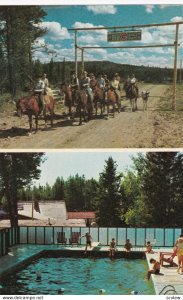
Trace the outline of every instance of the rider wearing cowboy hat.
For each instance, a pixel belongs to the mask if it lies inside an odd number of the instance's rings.
[[[41,112],[43,108],[43,96],[45,89],[45,85],[43,80],[42,80],[40,75],[38,75],[36,83],[34,89],[34,95],[38,95],[38,103],[40,111]]]
[[[85,91],[88,96],[89,101],[91,104],[93,110],[93,95],[92,90],[90,86],[90,79],[87,75],[87,73],[85,70],[82,74],[82,77],[80,81],[80,85],[81,89],[85,90]]]

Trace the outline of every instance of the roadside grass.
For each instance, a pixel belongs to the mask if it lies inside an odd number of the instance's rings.
[[[183,84],[178,84],[177,87],[177,98],[176,103],[177,111],[183,111]]]
[[[1,95],[0,96],[0,113],[5,113],[9,114],[13,113],[16,108],[16,100],[19,99],[20,99],[28,95],[28,93],[26,92],[18,92],[16,98],[13,99],[11,94],[9,93],[5,93]]]
[[[159,104],[159,109],[160,111],[164,111],[168,112],[169,111],[174,112],[173,109],[173,86],[172,84],[170,85],[169,83],[169,86],[166,92],[161,98]],[[176,112],[179,112],[183,111],[183,85],[179,84],[177,84],[176,97]]]
[[[17,98],[13,99],[12,98],[11,94],[7,93],[5,93],[2,95],[0,95],[0,114],[7,115],[12,115],[15,113],[16,109],[16,100],[20,99],[29,95],[31,94],[26,92],[19,92],[16,97]],[[57,100],[55,100],[55,113],[58,114],[61,112],[62,113],[67,113],[68,108],[64,105],[63,101]]]

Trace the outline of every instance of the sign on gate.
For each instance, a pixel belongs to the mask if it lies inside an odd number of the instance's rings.
[[[108,32],[107,39],[108,42],[112,42],[127,41],[141,40],[141,32],[142,34],[141,30],[136,31],[136,30],[132,31],[116,32]]]

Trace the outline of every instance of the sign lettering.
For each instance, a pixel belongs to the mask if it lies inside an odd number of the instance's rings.
[[[141,31],[126,31],[124,32],[108,32],[107,39],[108,42],[113,42],[126,41],[130,41],[141,40]]]

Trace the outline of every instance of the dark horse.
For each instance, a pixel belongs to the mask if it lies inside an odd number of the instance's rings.
[[[118,100],[115,92],[113,88],[108,88],[108,90],[106,92],[106,98],[105,102],[106,100],[107,110],[107,118],[109,115],[109,109],[110,105],[112,106],[113,110],[113,117],[115,117],[115,109],[117,105],[118,111],[119,112],[120,112],[121,106]]]
[[[124,85],[124,91],[125,89],[127,99],[130,99],[131,109],[131,111],[136,111],[137,109],[137,104],[138,92],[137,88],[134,83],[129,83]]]
[[[18,116],[20,116],[23,114],[24,114],[28,115],[29,121],[29,132],[32,133],[32,118],[33,114],[35,116],[36,132],[38,129],[38,117],[40,113],[40,110],[38,102],[38,96],[31,95],[33,96],[26,97],[18,100],[16,104]],[[49,95],[44,95],[43,98],[43,114],[45,122],[45,125],[47,125],[47,111],[49,111],[50,112],[51,126],[53,125],[54,107],[54,101],[53,96]]]
[[[68,107],[69,111],[69,116],[72,117],[72,106],[74,106],[74,96],[73,92],[71,88],[71,85],[67,83],[63,83],[62,85],[61,83],[61,89],[64,93],[65,95],[65,105]]]
[[[98,105],[99,103],[101,114],[102,116],[105,108],[105,96],[104,92],[105,93],[103,89],[102,89],[96,85],[97,86],[93,87],[93,94],[94,98],[93,99],[95,110],[96,115],[97,115],[98,109]]]
[[[92,105],[91,101],[89,101],[89,98],[85,91],[85,90],[80,89],[76,91],[76,109],[79,114],[79,120],[80,118],[79,125],[82,125],[82,120],[83,118],[84,122],[89,121],[91,119],[92,113],[93,108]],[[87,115],[87,120],[86,118]]]

